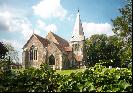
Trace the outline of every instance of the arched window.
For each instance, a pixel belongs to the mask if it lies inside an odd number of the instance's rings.
[[[49,58],[49,65],[55,65],[55,59],[53,55],[52,54]]]
[[[30,49],[30,60],[37,60],[37,49],[33,44]]]

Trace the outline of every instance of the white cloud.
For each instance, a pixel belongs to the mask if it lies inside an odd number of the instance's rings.
[[[5,43],[7,43],[13,46],[18,52],[18,54],[21,62],[22,55],[21,57],[22,52],[22,48],[26,40],[27,41],[29,39],[31,34],[33,33],[31,21],[30,23],[29,18],[28,20],[25,14],[26,14],[26,13],[19,9],[11,8],[7,6],[9,5],[4,5],[7,7],[0,6],[0,33],[1,31],[7,33],[5,32],[9,32],[14,33],[14,37],[13,35],[14,38],[19,33],[15,34],[16,32],[20,32],[19,36],[20,35],[21,35],[20,38],[16,38],[15,40],[9,40],[1,38],[0,42],[1,41]],[[39,32],[36,32],[37,30],[35,32],[37,33]]]
[[[38,20],[37,23],[37,27],[39,30],[46,31],[48,34],[49,31],[54,32],[58,31],[57,30],[57,26],[54,24],[50,24],[46,25],[46,23],[41,20]]]
[[[22,34],[23,34],[25,38],[30,37],[32,35],[33,31],[31,28],[31,24],[27,22],[24,22],[19,24],[21,24],[21,29],[20,27]]]
[[[37,20],[37,26],[40,28],[44,29],[46,25],[42,20]]]
[[[1,42],[5,42],[4,43],[12,45],[15,49],[21,49],[22,48],[22,44],[21,44],[16,40],[12,40],[2,39]]]
[[[18,51],[20,60],[21,60],[22,56],[21,57],[22,52],[22,48],[24,44],[25,44],[32,34],[33,33],[33,29],[31,21],[27,18],[27,10],[25,13],[25,10],[21,9],[14,8],[9,6],[6,3],[5,5],[1,5],[0,8],[0,32],[6,33],[7,32],[13,33],[13,36],[11,37],[15,38],[14,40],[9,40],[1,38],[3,37],[0,37],[0,41],[2,41],[2,42],[11,44],[14,48]],[[36,29],[34,29],[34,32],[37,34],[41,34],[39,33],[41,32]],[[15,37],[17,36],[15,35],[20,35],[20,38],[16,38]],[[8,35],[10,35],[9,33],[7,36],[8,39]],[[0,36],[3,35],[1,34],[0,34]]]
[[[25,42],[26,41],[30,38],[34,31],[35,34],[40,34],[40,31],[35,28],[33,28],[31,23],[27,18],[23,20],[20,20],[18,23],[19,26],[20,24],[19,29],[23,35],[24,37]]]
[[[51,24],[47,26],[46,26],[45,30],[48,32],[51,31],[52,32],[56,32],[57,30],[57,28],[55,24]]]
[[[62,6],[60,2],[60,0],[41,0],[38,4],[32,7],[33,10],[36,15],[38,15],[43,18],[49,18],[53,17],[64,18],[66,16],[67,12]]]
[[[0,30],[4,30],[13,31],[12,29],[15,29],[11,27],[13,26],[10,25],[13,25],[13,22],[11,13],[7,11],[3,12],[4,11],[0,11]]]
[[[0,31],[5,31],[14,32],[19,31],[17,32],[23,33],[21,34],[25,37],[23,38],[26,39],[30,37],[33,32],[33,30],[31,22],[25,17],[16,17],[16,15],[11,12],[6,10],[7,11],[1,11],[0,9]]]
[[[83,22],[83,24],[82,24],[84,32],[87,37],[90,37],[91,35],[98,34],[102,34],[113,35],[112,27],[111,24],[107,23],[99,23],[101,24],[97,23],[92,23],[94,22],[91,23]]]
[[[74,15],[72,14],[68,16],[67,19],[69,22],[73,22],[74,20]]]

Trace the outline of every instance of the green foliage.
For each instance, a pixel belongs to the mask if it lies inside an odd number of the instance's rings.
[[[128,66],[125,64],[128,64],[132,62],[132,0],[125,0],[125,6],[120,9],[119,10],[120,14],[121,12],[121,16],[116,17],[116,19],[112,20],[114,28],[113,26],[113,29],[114,33],[119,37],[119,41],[121,44],[121,48],[119,53],[120,55],[120,57],[122,64],[123,67]],[[115,45],[119,46],[118,44]]]
[[[132,1],[130,0],[125,0],[125,6],[120,9],[119,10],[121,14],[121,15],[116,18],[117,19],[112,20],[113,24],[113,30],[115,34],[114,36],[110,36],[108,37],[104,34],[99,35],[97,34],[91,36],[89,40],[88,38],[85,43],[86,48],[87,52],[87,61],[89,66],[93,66],[97,63],[104,62],[103,66],[104,65],[108,66],[111,65],[114,67],[128,67],[129,64],[132,64]]]
[[[114,33],[115,33],[124,39],[125,37],[125,40],[123,40],[128,42],[128,40],[130,44],[131,43],[132,35],[132,0],[125,0],[125,6],[120,9],[119,10],[120,14],[121,12],[121,16],[118,16],[116,19],[112,20],[114,27],[113,29]]]
[[[101,64],[96,64],[95,66],[87,69],[84,72],[72,73],[69,75],[61,75],[56,73],[46,65],[42,65],[40,69],[37,69],[31,68],[18,71],[12,71],[9,75],[9,73],[2,72],[4,73],[0,75],[0,92],[112,92],[132,92],[132,73],[130,68],[130,70],[126,68],[117,69],[115,68],[110,69],[100,65]]]
[[[7,48],[6,48],[2,42],[0,42],[0,59],[1,59],[5,58],[6,52],[8,52]]]
[[[19,62],[18,53],[13,46],[9,44],[5,44],[5,48],[6,47],[8,51],[5,56],[5,60],[6,58],[8,61],[8,57],[10,57],[10,61],[14,63]]]
[[[14,64],[19,64],[18,61],[19,63],[18,53],[15,49],[14,47],[9,44],[3,43],[0,42],[0,70],[6,71],[6,72],[10,73],[11,69],[10,71],[11,67],[11,64],[16,63]]]
[[[58,85],[57,83],[59,75],[55,75],[53,70],[49,69],[48,68],[48,67],[44,65],[44,66],[40,67],[42,68],[40,69],[29,68],[22,71],[12,71],[10,74],[4,73],[4,75],[0,77],[1,81],[0,79],[0,91],[15,92],[41,92],[39,91],[44,92],[55,92],[53,91],[57,90]]]
[[[120,59],[118,54],[120,49],[121,48],[117,46],[114,44],[118,43],[118,39],[117,36],[111,36],[107,37],[105,34],[101,34],[101,35],[100,35],[97,34],[93,35],[89,38],[91,39],[86,40],[86,44],[87,48],[86,46],[87,54],[87,61],[89,65],[89,66],[93,66],[97,63],[101,63],[101,61],[105,63],[103,65],[107,66],[108,67],[109,65],[113,65],[111,66],[116,67],[120,65]]]

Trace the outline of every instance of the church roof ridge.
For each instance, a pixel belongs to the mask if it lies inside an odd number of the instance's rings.
[[[40,36],[41,35],[34,34],[44,46],[47,46],[49,42],[49,40]]]
[[[59,44],[62,44],[69,45],[68,41],[54,33],[50,31],[48,34],[48,35],[51,34],[52,34],[52,35]]]
[[[47,39],[39,35],[35,34],[33,34],[39,38],[45,39]]]
[[[50,41],[45,38],[41,37],[41,36],[34,33],[33,35],[32,33],[32,36],[30,38],[23,47],[24,48],[26,46],[33,36],[36,36],[41,43],[42,43],[44,47],[48,45],[49,42]]]

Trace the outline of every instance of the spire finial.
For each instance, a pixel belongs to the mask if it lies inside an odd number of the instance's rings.
[[[79,13],[79,9],[78,7],[78,11]]]

